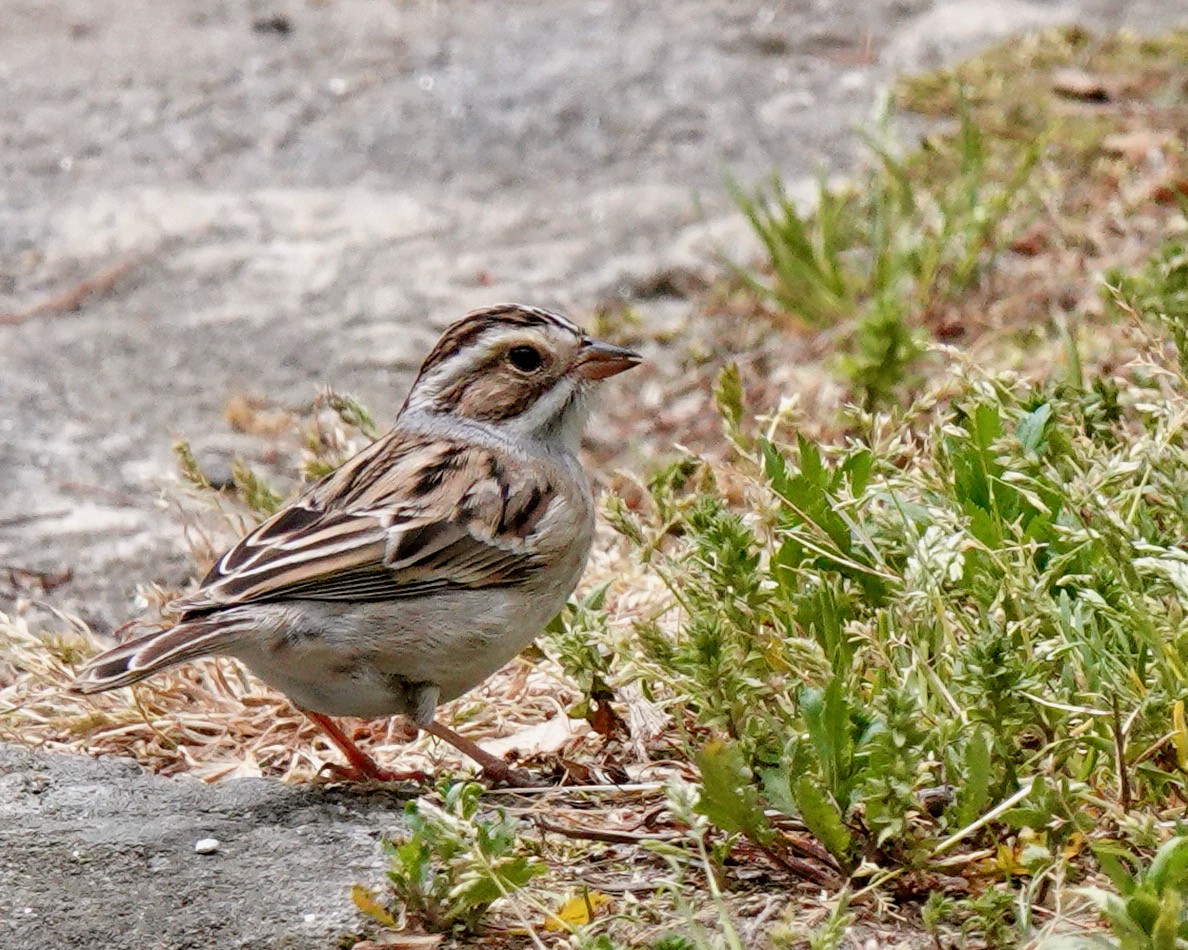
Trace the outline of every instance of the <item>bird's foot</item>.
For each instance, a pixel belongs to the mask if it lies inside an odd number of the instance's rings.
[[[426,732],[450,744],[481,766],[482,777],[492,784],[502,784],[517,788],[537,787],[543,784],[535,779],[531,774],[513,767],[505,761],[486,751],[472,741],[436,721],[433,721],[422,727]]]
[[[421,785],[429,784],[433,778],[429,774],[420,770],[411,770],[399,771],[385,768],[368,759],[369,765],[365,767],[328,762],[322,766],[320,773],[328,775],[333,781],[356,783],[409,783]]]
[[[495,760],[491,763],[483,764],[481,772],[482,777],[489,783],[493,785],[501,784],[513,788],[530,788],[541,787],[547,784],[540,781],[527,771],[515,768],[507,763],[500,760]]]
[[[348,764],[328,763],[320,770],[328,773],[338,780],[356,782],[410,782],[426,785],[432,777],[419,770],[397,771],[382,767],[358,747],[333,720],[321,714],[303,710],[306,716],[322,729],[347,759]]]

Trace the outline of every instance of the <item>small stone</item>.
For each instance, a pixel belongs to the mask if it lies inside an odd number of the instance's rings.
[[[1052,85],[1055,92],[1066,98],[1090,102],[1106,102],[1112,97],[1101,78],[1080,69],[1057,69],[1052,76]]]
[[[213,838],[204,838],[196,842],[194,848],[195,852],[200,855],[210,855],[218,852],[220,848],[220,840]]]
[[[1107,136],[1102,141],[1101,150],[1108,155],[1135,160],[1157,158],[1161,152],[1174,145],[1174,136],[1168,132],[1150,129],[1139,129],[1129,132],[1119,133]]]
[[[213,489],[220,491],[231,490],[235,484],[233,464],[233,459],[228,453],[209,449],[199,452],[196,459],[199,471]]]

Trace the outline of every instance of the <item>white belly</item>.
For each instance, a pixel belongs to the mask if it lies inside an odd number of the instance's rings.
[[[268,684],[282,691],[303,708],[330,715],[370,718],[409,713],[414,687],[427,683],[438,688],[443,703],[472,689],[523,651],[561,609],[573,585],[567,581],[544,595],[538,590],[530,597],[517,588],[439,593],[431,596],[378,603],[347,604],[304,600],[257,607],[262,635],[238,646],[232,653]]]

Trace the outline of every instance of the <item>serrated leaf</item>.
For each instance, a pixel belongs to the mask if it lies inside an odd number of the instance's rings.
[[[823,490],[827,484],[827,475],[817,445],[798,432],[797,438],[800,455],[800,476],[810,485]]]
[[[985,730],[977,729],[971,737],[965,751],[963,783],[958,795],[958,805],[956,819],[959,826],[963,828],[972,824],[981,815],[989,801],[991,761],[990,749]]]
[[[849,705],[844,695],[840,678],[835,676],[823,690],[805,689],[801,695],[801,707],[812,744],[827,787],[835,796],[846,797],[853,777],[853,738],[851,730]]]
[[[759,446],[762,454],[764,474],[777,494],[787,495],[789,478],[787,460],[780,450],[772,443],[766,439],[760,439]]]
[[[765,817],[754,782],[754,775],[745,763],[739,747],[715,739],[693,757],[701,774],[698,801],[694,810],[724,832],[742,834],[760,843],[771,841],[774,831]]]
[[[864,493],[873,469],[874,455],[869,449],[863,448],[854,452],[846,459],[841,468],[841,472],[849,482],[852,495],[857,498]]]
[[[802,776],[793,784],[793,793],[800,816],[809,830],[843,867],[848,867],[854,844],[853,835],[846,826],[836,804],[807,776]]]

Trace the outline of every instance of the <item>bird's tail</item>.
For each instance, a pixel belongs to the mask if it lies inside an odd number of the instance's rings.
[[[203,656],[227,652],[242,632],[237,624],[212,617],[205,617],[179,623],[172,627],[139,634],[90,660],[79,673],[69,688],[72,693],[93,694],[136,683],[161,670]]]

